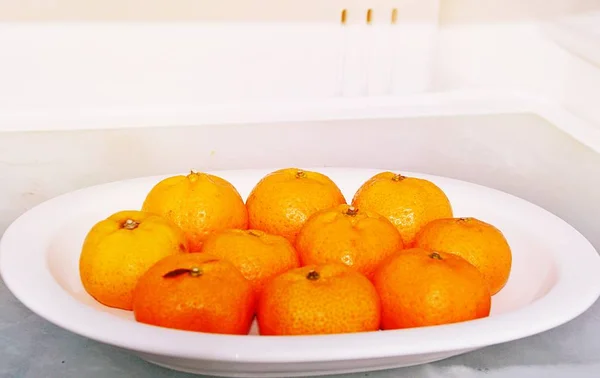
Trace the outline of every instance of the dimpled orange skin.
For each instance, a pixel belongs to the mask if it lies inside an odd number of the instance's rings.
[[[257,313],[260,335],[308,335],[365,332],[378,330],[380,322],[380,301],[374,286],[365,276],[342,264],[328,264],[317,266],[308,266],[295,269],[274,278],[265,288],[260,296]]]
[[[139,277],[155,263],[166,256],[187,253],[185,234],[176,226],[170,222],[156,215],[137,211],[120,211],[94,225],[85,238],[79,260],[79,268],[80,278],[86,291],[99,302],[107,306],[131,311],[133,291]]]
[[[230,261],[252,284],[257,294],[261,292],[267,282],[275,276],[300,266],[300,262],[296,251],[289,241],[281,236],[268,234],[258,230],[227,230],[212,235],[205,241],[202,252],[210,254]]]
[[[246,207],[239,193],[231,183],[217,176],[200,172],[193,172],[186,176],[176,176],[167,178],[156,184],[148,194],[143,204],[142,210],[161,215],[175,223],[185,232],[189,247],[191,252],[196,252],[201,250],[204,240],[212,233],[231,228],[244,229],[248,228],[248,216]]]
[[[369,278],[380,262],[389,255],[403,249],[403,242],[397,229],[387,218],[375,213],[362,211],[348,205],[340,205],[334,208],[320,211],[309,218],[301,230],[296,241],[296,248],[300,256],[302,265],[313,265],[331,263],[343,263],[355,269]]]
[[[232,264],[215,256],[201,253],[192,253],[187,255],[171,256],[158,262],[141,277],[135,289],[133,310],[136,321],[147,324],[169,328],[200,332],[226,334],[247,335],[254,317],[256,298],[251,285]],[[193,276],[192,268],[199,269],[199,275]],[[169,273],[174,273],[174,277],[164,277]]]
[[[475,218],[452,218],[436,220],[424,227],[416,238],[416,245],[423,248],[455,254],[460,256],[479,269],[488,282],[492,295],[497,294],[505,285],[510,275],[512,264],[512,254],[511,249],[506,239],[500,230],[489,224]]]
[[[407,248],[413,246],[415,236],[423,226],[435,219],[452,217],[453,213],[450,201],[442,190],[432,182],[423,179],[408,177],[390,172],[381,172],[365,182],[355,194],[351,205],[363,210],[375,212],[387,217],[398,229]]]
[[[491,297],[487,284],[479,271],[462,258],[451,254],[437,253],[417,248],[402,251],[387,258],[375,272],[373,282],[381,298],[382,308],[382,329],[387,330],[447,324],[483,318],[489,316],[491,305]]]
[[[246,203],[249,215],[249,228],[261,230],[271,234],[284,236],[293,244],[301,227],[310,216],[318,211],[346,203],[345,198],[336,184],[325,175],[315,172],[302,170],[295,168],[287,168],[272,172],[260,180],[250,193]]]

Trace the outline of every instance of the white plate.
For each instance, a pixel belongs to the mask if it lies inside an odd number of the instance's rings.
[[[82,241],[93,224],[119,210],[140,208],[146,193],[161,177],[150,177],[106,184],[73,192],[48,201],[27,212],[14,222],[6,232],[0,245],[0,267],[5,283],[18,299],[38,315],[70,331],[129,351],[153,363],[182,371],[225,376],[293,376],[365,371],[426,363],[487,346],[521,338],[551,329],[576,317],[592,305],[600,294],[600,258],[591,244],[571,226],[545,210],[513,196],[480,186],[447,178],[404,172],[409,175],[427,178],[439,185],[449,196],[457,216],[473,216],[496,225],[503,231],[513,249],[513,269],[507,286],[493,298],[492,315],[488,318],[456,324],[414,329],[338,335],[291,337],[236,336],[194,333],[149,326],[135,322],[131,313],[107,308],[97,303],[84,291],[79,279],[77,265]],[[348,201],[365,180],[381,170],[326,168],[309,168],[328,174],[341,187]],[[244,197],[268,170],[213,172],[232,182]]]

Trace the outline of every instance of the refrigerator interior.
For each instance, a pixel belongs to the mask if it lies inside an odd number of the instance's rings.
[[[434,0],[412,1],[242,1],[177,2],[166,11],[153,3],[140,12],[110,13],[99,4],[96,13],[73,7],[67,13],[58,6],[32,16],[15,5],[0,4],[0,78],[0,233],[24,211],[51,197],[86,186],[125,178],[187,171],[292,166],[355,166],[431,173],[471,181],[518,195],[563,217],[600,248],[600,236],[594,232],[595,216],[600,210],[597,191],[600,169],[600,109],[595,104],[600,92],[600,1]]]

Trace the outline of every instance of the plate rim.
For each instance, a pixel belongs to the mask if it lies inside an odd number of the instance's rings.
[[[569,281],[564,281],[565,266],[557,267],[559,278],[555,286],[541,298],[519,309],[487,318],[452,324],[411,329],[380,331],[350,334],[281,337],[282,336],[224,335],[181,331],[132,322],[107,313],[103,313],[80,303],[62,288],[53,278],[49,271],[37,277],[52,281],[32,286],[32,282],[26,282],[34,272],[14,272],[11,267],[15,267],[14,255],[23,241],[22,231],[29,223],[35,223],[35,217],[72,197],[118,185],[126,185],[136,181],[155,180],[172,174],[137,177],[95,185],[69,192],[45,201],[22,214],[8,227],[0,241],[0,273],[9,291],[32,312],[61,328],[96,341],[141,353],[199,360],[216,360],[226,362],[271,363],[333,361],[393,357],[479,348],[523,338],[543,332],[573,320],[592,306],[600,296],[600,281],[587,279],[600,272],[600,257],[591,243],[576,229],[564,220],[547,210],[521,198],[494,188],[444,176],[402,171],[406,175],[445,181],[458,185],[467,186],[509,199],[512,203],[543,215],[545,219],[559,226],[572,237],[579,257],[587,260],[577,264],[574,259],[565,259]],[[390,169],[337,167],[307,167],[302,169],[324,172],[362,171],[365,175]],[[571,300],[570,306],[564,306],[560,316],[542,316],[547,305],[568,295]],[[251,169],[206,170],[212,174],[261,173],[274,169]],[[500,334],[487,331],[506,324],[512,324]],[[46,295],[53,292],[59,297],[35,296],[46,291]],[[584,289],[573,296],[573,286]],[[75,312],[63,312],[61,303]],[[82,319],[92,321],[96,326],[88,326]],[[143,340],[162,340],[162,344],[149,342]],[[434,346],[422,340],[434,339]],[[574,268],[584,268],[576,276]],[[133,329],[133,336],[123,337],[122,332],[131,334]],[[48,305],[50,299],[60,302]],[[463,338],[464,334],[475,335]]]

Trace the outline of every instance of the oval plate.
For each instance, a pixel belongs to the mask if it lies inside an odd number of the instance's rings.
[[[83,239],[93,224],[115,212],[126,209],[139,209],[146,194],[164,176],[148,177],[100,185],[66,194],[45,202],[22,215],[7,230],[0,244],[0,268],[5,283],[17,298],[38,315],[63,328],[83,336],[127,350],[152,363],[182,371],[214,375],[248,377],[318,375],[376,370],[427,363],[487,346],[525,337],[551,329],[573,319],[591,306],[600,294],[600,258],[591,244],[571,226],[552,214],[526,201],[499,191],[449,178],[406,172],[406,175],[429,179],[441,187],[450,199],[457,217],[472,216],[495,225],[505,234],[513,250],[513,267],[509,281],[503,290],[493,298],[492,313],[488,318],[455,324],[411,329],[350,334],[288,337],[258,337],[255,327],[249,336],[240,336],[194,333],[151,326],[134,322],[132,313],[108,308],[97,303],[83,290],[78,273],[78,259]],[[349,201],[363,182],[382,169],[306,168],[327,174],[338,184]],[[253,186],[271,170],[211,171],[229,180],[245,199]]]

